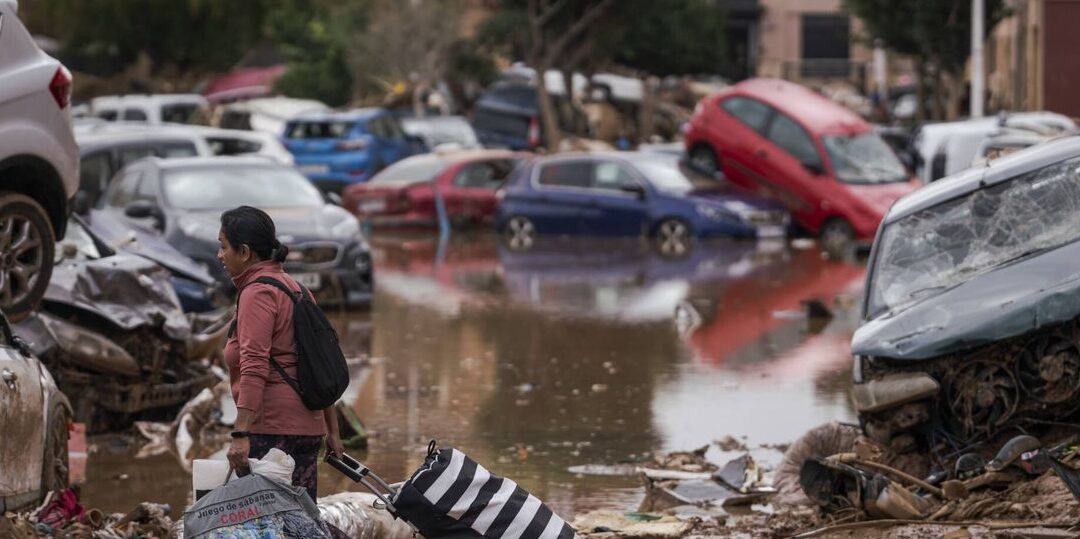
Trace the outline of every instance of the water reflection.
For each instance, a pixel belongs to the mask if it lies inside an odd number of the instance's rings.
[[[360,359],[346,397],[373,433],[369,451],[356,455],[391,482],[404,479],[421,464],[428,439],[459,447],[497,473],[510,476],[567,516],[595,507],[633,508],[643,495],[637,478],[578,476],[565,471],[572,465],[640,460],[655,452],[694,448],[727,434],[747,437],[749,444],[790,442],[809,427],[828,420],[853,418],[846,396],[850,361],[848,342],[854,325],[851,308],[860,291],[863,267],[820,259],[818,252],[750,242],[705,244],[679,260],[660,257],[638,243],[542,244],[525,253],[506,250],[493,238],[481,235],[440,248],[428,239],[396,240],[375,248],[376,288],[372,311],[332,313],[347,356]],[[829,324],[811,324],[802,314],[802,301],[815,297],[835,312]],[[327,467],[320,472],[320,493],[360,488]],[[169,485],[190,484],[178,465],[141,460],[134,466],[157,466]],[[98,475],[116,473],[116,458],[90,457],[106,466]],[[130,499],[155,499],[154,494],[138,491]]]

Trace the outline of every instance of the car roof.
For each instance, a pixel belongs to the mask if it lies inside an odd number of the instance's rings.
[[[368,108],[362,108],[345,111],[333,111],[335,110],[308,112],[295,116],[289,121],[365,121],[380,115],[389,113],[385,109],[377,107],[370,107]]]
[[[967,194],[984,187],[1004,182],[1021,175],[1070,158],[1080,157],[1080,135],[1067,135],[996,159],[982,166],[973,167],[925,186],[899,199],[891,208],[883,220],[883,224],[888,224],[944,202]]]
[[[163,158],[155,157],[149,157],[142,161],[152,161],[156,168],[163,170],[173,170],[189,168],[218,167],[249,167],[280,168],[292,170],[292,168],[269,161],[262,157],[232,156],[204,156],[200,157]]]
[[[721,92],[721,96],[740,95],[755,98],[798,120],[805,127],[817,134],[847,134],[871,131],[871,126],[854,112],[820,94],[804,86],[779,79],[758,78],[741,82]]]
[[[77,141],[79,145],[96,145],[134,140],[177,138],[205,137],[214,136],[253,140],[266,140],[266,134],[250,131],[217,128],[206,126],[179,124],[166,124],[152,125],[136,122],[103,122],[99,123],[80,125],[75,131]]]

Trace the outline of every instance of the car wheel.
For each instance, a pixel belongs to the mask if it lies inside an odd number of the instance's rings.
[[[532,221],[526,217],[522,216],[516,216],[509,219],[504,227],[503,235],[507,244],[512,250],[527,250],[531,248],[535,242],[536,230]]]
[[[63,406],[56,406],[51,415],[42,463],[42,473],[41,490],[43,495],[51,491],[58,491],[66,489],[69,484],[69,462],[68,445],[69,433],[68,426],[69,414]]]
[[[822,249],[828,256],[839,259],[845,257],[850,249],[853,245],[855,238],[855,233],[853,228],[848,222],[841,218],[833,218],[826,222],[820,232],[820,244]]]
[[[690,252],[693,237],[689,225],[678,219],[665,219],[656,226],[654,234],[654,240],[658,251],[661,255],[671,257],[679,257],[684,256]]]
[[[708,174],[715,174],[720,171],[717,157],[712,149],[706,146],[698,146],[693,149],[689,156],[691,164],[697,169]]]
[[[43,208],[34,200],[24,195],[12,193],[0,193],[0,308],[14,321],[20,320],[30,313],[44,295],[52,273],[55,244],[53,229]]]

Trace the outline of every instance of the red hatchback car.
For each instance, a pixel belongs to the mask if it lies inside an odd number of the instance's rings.
[[[524,154],[502,151],[479,150],[424,154],[399,161],[376,174],[369,182],[348,186],[343,193],[343,206],[360,219],[376,226],[421,227],[437,226],[436,188],[442,196],[448,217],[454,225],[484,224],[492,221],[497,203],[496,191],[503,183]]]
[[[727,178],[764,196],[780,199],[787,205],[796,223],[811,233],[820,235],[823,248],[830,252],[839,252],[853,240],[871,241],[885,213],[895,200],[920,186],[871,126],[854,113],[805,87],[787,81],[768,79],[752,79],[735,85],[700,101],[692,117],[685,138],[686,149],[692,162],[704,170],[722,170]]]

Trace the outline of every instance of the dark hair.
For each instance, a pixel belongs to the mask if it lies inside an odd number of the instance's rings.
[[[233,249],[238,249],[243,245],[247,245],[260,260],[273,260],[277,262],[284,262],[289,251],[288,247],[282,244],[277,240],[275,226],[271,217],[262,210],[249,206],[241,206],[224,212],[221,216],[221,225],[223,233]]]

